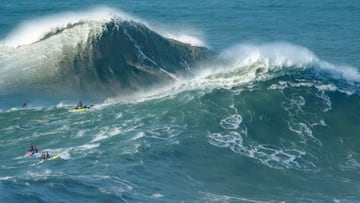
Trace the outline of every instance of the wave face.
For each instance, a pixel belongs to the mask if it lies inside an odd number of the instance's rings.
[[[122,21],[114,20],[105,24],[102,33],[94,38],[89,42],[91,50],[84,49],[74,57],[69,59],[64,59],[61,64],[63,68],[72,67],[65,72],[63,79],[66,75],[79,78],[85,78],[85,81],[80,81],[81,90],[85,90],[89,81],[94,80],[99,81],[100,86],[95,89],[116,93],[127,90],[136,90],[162,83],[168,83],[174,81],[178,77],[182,77],[191,75],[194,67],[198,66],[200,61],[207,59],[212,55],[210,51],[205,48],[195,47],[165,38],[150,30],[144,25],[130,21]],[[93,87],[87,90],[91,91]]]
[[[86,20],[79,18],[70,20],[61,18],[61,25],[46,25],[46,29],[29,39],[16,41],[12,38],[6,40],[0,48],[4,51],[0,59],[0,63],[3,67],[1,73],[0,92],[5,95],[17,93],[21,94],[27,93],[55,96],[53,95],[68,97],[73,95],[112,96],[147,89],[155,86],[173,83],[179,78],[193,75],[194,69],[203,61],[214,55],[210,50],[167,38],[148,28],[145,24],[117,15],[111,13],[95,20],[87,16]],[[34,23],[30,23],[27,27],[31,27]],[[19,36],[18,31],[14,36]],[[29,29],[23,28],[23,32]]]

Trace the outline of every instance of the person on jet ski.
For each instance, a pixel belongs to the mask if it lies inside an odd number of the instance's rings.
[[[82,101],[80,100],[77,105],[76,108],[82,108],[83,106]]]
[[[34,154],[34,146],[31,144],[29,147],[28,152],[31,152],[31,154]]]
[[[38,149],[36,145],[33,145],[33,147],[34,153],[38,153]]]

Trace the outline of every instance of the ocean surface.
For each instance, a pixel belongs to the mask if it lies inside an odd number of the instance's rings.
[[[360,202],[360,5],[358,0],[340,1],[329,0],[321,1],[222,1],[104,0],[14,1],[1,0],[0,8],[0,202],[247,202],[251,203],[278,202]],[[46,151],[57,159],[41,161],[40,152],[29,157],[24,156],[31,144],[39,146],[39,152]],[[82,111],[71,111],[80,99],[86,105],[95,104],[92,108]]]

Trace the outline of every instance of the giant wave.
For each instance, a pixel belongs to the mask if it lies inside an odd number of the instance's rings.
[[[48,21],[41,19],[43,25],[40,30],[34,20],[23,25],[3,41],[2,52],[0,56],[1,74],[0,91],[2,95],[15,94],[22,95],[26,93],[66,97],[75,95],[80,96],[111,96],[147,89],[154,86],[168,84],[180,78],[192,75],[195,67],[199,66],[201,61],[207,60],[214,55],[213,52],[204,47],[194,46],[186,42],[181,42],[164,36],[160,33],[150,29],[146,23],[111,9],[106,9],[99,11],[93,11],[84,15],[67,14],[63,16],[49,17]],[[21,35],[27,35],[30,29],[30,37],[24,37]],[[92,12],[99,15],[92,16]],[[53,20],[53,23],[46,23]]]

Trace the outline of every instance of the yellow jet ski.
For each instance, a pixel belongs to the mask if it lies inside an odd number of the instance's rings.
[[[73,108],[72,108],[71,112],[76,112],[88,110],[91,108],[89,107],[75,107]]]

